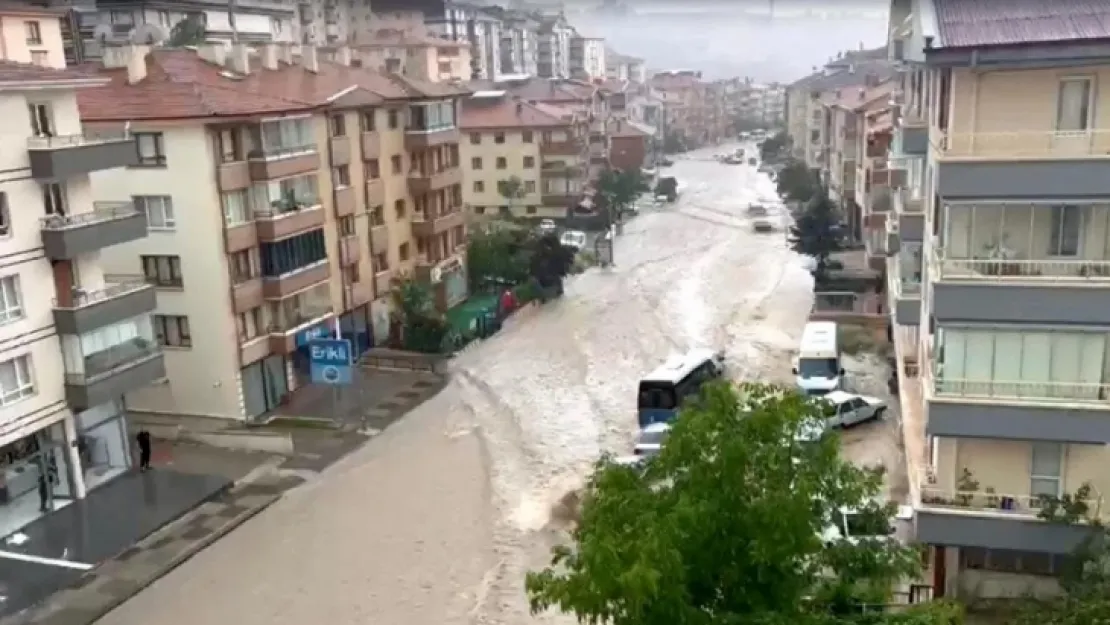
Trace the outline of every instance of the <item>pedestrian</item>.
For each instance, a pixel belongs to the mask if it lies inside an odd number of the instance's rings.
[[[136,437],[139,448],[140,456],[140,471],[146,471],[150,469],[151,457],[151,438],[150,433],[143,428],[138,433]]]

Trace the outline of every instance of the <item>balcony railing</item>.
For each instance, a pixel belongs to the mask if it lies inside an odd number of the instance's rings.
[[[1110,403],[1110,384],[1103,383],[979,380],[947,378],[942,375],[933,375],[932,380],[933,395],[937,398],[985,400],[1008,400],[1023,403],[1031,402],[1036,403],[1069,404],[1069,403],[1094,404],[1103,407]]]
[[[941,151],[945,157],[999,159],[1047,158],[1110,158],[1110,129],[1059,132],[1053,131],[1027,132],[963,133],[953,133],[942,136]]]
[[[270,201],[268,206],[254,209],[254,217],[260,219],[275,219],[304,210],[313,208],[320,205],[320,198],[310,195],[303,195],[303,196],[291,198],[284,198],[277,200]]]
[[[1028,283],[1034,282],[1046,285],[1073,285],[1077,283],[1087,283],[1110,284],[1110,260],[1087,260],[1083,259],[1065,260],[1058,259],[1046,260],[1010,259],[962,259],[944,258],[944,250],[930,254],[939,280]]]
[[[921,480],[921,503],[923,508],[942,509],[957,514],[965,514],[1009,516],[1031,519],[1037,518],[1046,505],[1052,502],[1052,497],[1017,493],[1006,493],[996,492],[990,487],[977,487],[968,489],[940,487],[926,475]],[[1087,507],[1085,517],[1088,522],[1104,518],[1102,495],[1096,491],[1089,498],[1081,500]]]
[[[53,136],[37,136],[28,138],[28,149],[61,149],[103,143],[125,141],[130,139],[129,133],[121,131],[90,134],[80,134]]]
[[[54,298],[54,308],[70,310],[81,308],[119,297],[126,294],[148,288],[149,284],[145,278],[138,277],[107,285],[103,289],[88,291],[75,287],[69,299],[64,302]]]
[[[135,338],[125,342],[85,356],[83,360],[84,372],[65,372],[65,380],[67,384],[76,385],[87,385],[107,376],[125,369],[156,355],[161,352],[161,347],[153,341],[143,338]]]
[[[128,218],[140,214],[132,202],[94,202],[93,211],[64,215],[47,215],[41,219],[41,227],[45,230],[63,230],[83,227],[114,220]]]

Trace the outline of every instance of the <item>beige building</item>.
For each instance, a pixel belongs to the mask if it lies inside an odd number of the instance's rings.
[[[888,266],[895,341],[902,383],[901,401],[917,540],[930,549],[930,579],[937,595],[1010,597],[1056,592],[1064,561],[1091,531],[1090,521],[1106,521],[1110,510],[1110,294],[1110,95],[1103,90],[1110,75],[1105,25],[1079,32],[1069,25],[1085,21],[1086,7],[1070,2],[1046,4],[1035,29],[1001,2],[934,0],[924,13],[939,16],[933,24],[911,12],[910,2],[891,3],[892,50],[905,64],[891,166],[923,174],[907,174],[907,191],[894,196],[892,260]],[[995,15],[992,28],[979,30],[971,16],[985,9]],[[925,278],[915,289],[903,272],[915,259]],[[1060,511],[1066,495],[1076,503]],[[923,200],[911,206],[914,192]]]
[[[424,32],[422,28],[409,27],[409,30],[391,29],[378,29],[365,36],[359,37],[359,43],[353,46],[354,58],[358,59],[363,66],[383,72],[398,73],[418,79],[434,82],[468,81],[472,73],[470,48],[465,43],[434,37]]]
[[[461,121],[462,138],[461,142],[462,164],[465,170],[464,202],[475,218],[509,215],[528,218],[565,217],[569,207],[579,200],[584,188],[578,175],[582,164],[579,155],[581,149],[574,135],[573,114],[514,98],[503,91],[475,92],[463,102]]]
[[[87,492],[126,472],[132,458],[121,401],[124,394],[166,376],[162,350],[152,330],[153,289],[141,281],[118,281],[105,274],[102,256],[112,247],[146,237],[146,218],[130,203],[94,203],[89,173],[137,164],[136,141],[122,132],[86,134],[78,115],[77,92],[101,87],[108,81],[64,68],[58,13],[0,6],[0,112],[6,144],[0,155],[0,341],[0,536],[8,536],[44,514],[85,497]]]
[[[156,333],[167,348],[167,379],[127,396],[132,412],[250,419],[274,408],[307,380],[307,342],[338,334],[353,341],[356,354],[389,333],[388,297],[394,278],[410,277],[430,284],[441,309],[466,298],[462,251],[465,240],[456,120],[458,89],[320,60],[317,49],[305,46],[295,58],[290,49],[269,45],[256,50],[210,44],[195,51],[125,48],[106,56],[102,74],[112,80],[111,86],[90,91],[80,102],[86,125],[107,130],[126,124],[138,141],[140,167],[98,174],[92,184],[97,199],[135,203],[147,214],[150,238],[114,248],[103,263],[117,274],[137,274],[157,287]]]

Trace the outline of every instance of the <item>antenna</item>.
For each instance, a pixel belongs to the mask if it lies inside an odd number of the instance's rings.
[[[229,24],[232,36],[232,44],[239,44],[239,38],[236,23],[236,14],[235,10],[237,7],[237,0],[228,0],[228,12]]]

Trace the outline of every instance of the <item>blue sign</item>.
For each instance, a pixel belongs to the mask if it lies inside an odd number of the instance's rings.
[[[324,321],[298,332],[295,336],[295,345],[299,347],[311,344],[310,343],[324,339],[331,339],[333,336],[333,331],[332,321]]]
[[[308,344],[311,379],[313,383],[332,385],[346,385],[352,383],[352,358],[351,341],[344,339],[338,340],[316,340]]]

